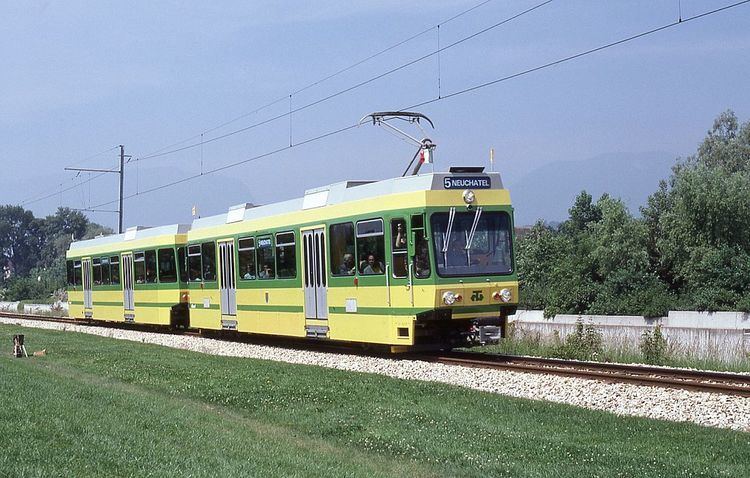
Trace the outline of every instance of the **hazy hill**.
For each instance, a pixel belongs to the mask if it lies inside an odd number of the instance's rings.
[[[596,200],[604,193],[621,198],[634,214],[638,214],[638,208],[646,202],[648,196],[655,191],[660,180],[668,178],[677,155],[666,152],[647,152],[643,153],[613,153],[603,154],[584,160],[549,163],[517,178],[505,177],[505,184],[510,190],[515,209],[516,226],[529,225],[541,218],[549,222],[557,222],[565,219],[574,199],[580,191],[586,189]]]

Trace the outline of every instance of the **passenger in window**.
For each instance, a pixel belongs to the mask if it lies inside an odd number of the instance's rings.
[[[368,265],[368,258],[370,254],[366,252],[359,257],[363,258],[359,261],[358,268],[359,272],[363,275],[365,267]]]
[[[266,264],[263,266],[263,270],[259,273],[259,278],[262,279],[271,279],[275,276],[274,275],[272,268],[270,264]]]
[[[429,276],[430,272],[429,253],[426,245],[422,244],[417,250],[417,254],[415,256],[415,275],[421,278]]]
[[[152,283],[156,282],[155,271],[149,269],[149,270],[146,271],[146,282],[148,283]]]
[[[354,255],[350,253],[343,254],[343,259],[339,269],[339,275],[354,275],[355,271],[355,264]]]
[[[369,254],[367,257],[367,264],[363,270],[363,274],[365,275],[384,274],[384,267],[382,263],[378,261],[374,254]]]
[[[405,248],[407,244],[406,237],[406,233],[404,229],[404,222],[398,222],[396,226],[396,234],[394,242],[394,249],[401,249]]]
[[[253,272],[253,267],[252,269],[251,264],[247,264],[246,270],[242,277],[242,278],[247,280],[251,279],[255,279],[255,276]]]

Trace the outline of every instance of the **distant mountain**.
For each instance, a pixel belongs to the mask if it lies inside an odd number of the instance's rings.
[[[589,159],[573,161],[560,161],[547,164],[517,179],[505,178],[505,186],[510,190],[515,210],[515,222],[518,226],[534,224],[539,218],[549,222],[558,222],[566,219],[575,197],[584,189],[596,199],[605,193],[623,200],[633,214],[638,215],[638,209],[656,189],[660,180],[668,178],[677,155],[666,152],[645,152],[643,153],[614,153],[602,154]]]

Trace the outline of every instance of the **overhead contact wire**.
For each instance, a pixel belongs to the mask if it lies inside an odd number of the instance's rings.
[[[463,38],[443,47],[372,77],[319,99],[303,105],[292,110],[242,128],[205,140],[204,143],[211,143],[255,128],[275,121],[325,102],[361,87],[390,75],[454,47],[534,11],[550,3],[555,0],[547,0]],[[193,143],[189,145],[158,153],[139,157],[134,161],[139,161],[167,155],[197,147],[200,143]]]

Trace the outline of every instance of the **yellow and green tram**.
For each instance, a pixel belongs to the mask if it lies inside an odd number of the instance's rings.
[[[388,346],[394,351],[424,348],[445,348],[471,344],[485,329],[500,330],[517,305],[518,285],[513,256],[513,216],[509,192],[503,188],[499,173],[485,173],[479,168],[452,168],[450,172],[423,174],[374,182],[348,181],[306,191],[303,198],[262,206],[244,204],[232,207],[224,214],[194,220],[192,224],[128,229],[125,233],[72,243],[67,255],[70,315],[76,318],[319,339]]]

